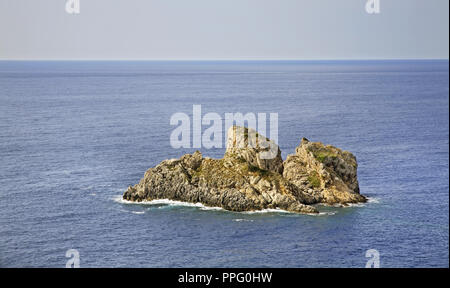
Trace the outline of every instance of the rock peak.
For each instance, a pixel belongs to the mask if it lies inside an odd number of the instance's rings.
[[[283,171],[283,163],[279,147],[275,142],[260,134],[255,130],[250,128],[238,126],[233,126],[228,130],[227,137],[227,147],[225,157],[234,157],[241,158],[250,164],[264,170],[276,172],[281,174]]]

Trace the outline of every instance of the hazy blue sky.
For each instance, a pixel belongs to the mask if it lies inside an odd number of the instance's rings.
[[[344,59],[367,58],[448,58],[449,48],[449,0],[381,0],[381,14],[370,15],[365,12],[366,0],[81,0],[81,15],[70,15],[65,12],[65,0],[0,0],[0,59],[289,59]]]

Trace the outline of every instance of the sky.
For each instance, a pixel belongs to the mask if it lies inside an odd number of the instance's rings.
[[[380,0],[380,14],[368,14],[365,8],[367,0],[80,0],[80,14],[67,14],[65,8],[66,0],[0,0],[0,59],[37,60],[61,59],[76,60],[178,59],[195,60],[219,59],[223,60],[234,59],[300,59],[305,60],[328,59],[449,59],[449,0]]]

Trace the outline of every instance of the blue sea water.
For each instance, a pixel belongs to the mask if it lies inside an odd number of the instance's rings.
[[[449,61],[357,61],[187,62],[0,62],[0,267],[65,267],[67,249],[78,249],[81,267],[363,267],[369,259],[364,256],[368,249],[379,250],[381,267],[449,267]],[[279,113],[279,141],[284,158],[295,150],[302,137],[334,145],[354,153],[358,159],[361,193],[370,197],[370,203],[346,208],[318,207],[324,213],[319,216],[298,215],[290,213],[237,213],[179,205],[132,205],[116,201],[128,186],[137,183],[147,169],[168,158],[177,158],[192,149],[173,149],[169,143],[171,115],[176,112],[192,114],[192,104],[202,104],[203,113],[214,112],[223,115],[227,112]],[[221,158],[225,149],[200,149],[205,156]]]

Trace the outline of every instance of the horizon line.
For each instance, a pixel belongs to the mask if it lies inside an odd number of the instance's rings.
[[[449,61],[449,58],[311,58],[307,59],[303,58],[263,58],[259,59],[245,58],[127,58],[107,58],[103,59],[83,58],[76,59],[62,58],[42,58],[36,59],[16,58],[10,59],[0,58],[0,62],[4,62],[11,61],[9,62],[45,61],[52,62],[50,61],[59,62],[90,62],[88,61],[97,62],[112,62],[116,61],[129,62],[135,61],[136,62],[159,62],[157,61],[166,62],[190,62],[188,61],[197,62],[206,62],[221,61],[225,62],[238,61],[246,61],[250,62],[265,61],[315,61]]]

